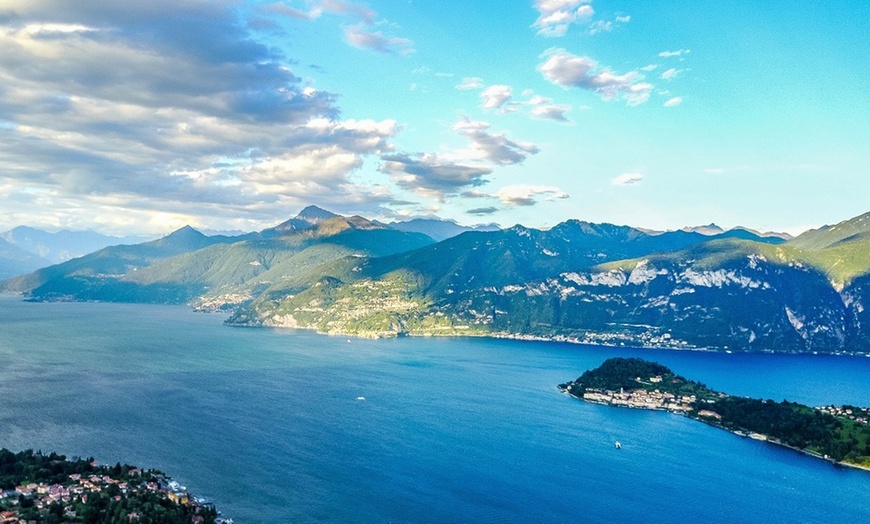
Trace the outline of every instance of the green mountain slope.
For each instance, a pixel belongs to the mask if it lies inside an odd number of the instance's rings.
[[[807,250],[816,250],[823,249],[855,236],[870,233],[870,212],[859,216],[839,223],[831,226],[826,226],[805,232],[791,240],[787,242],[791,246]]]
[[[422,249],[371,261],[363,270],[366,276],[377,278],[397,270],[407,271],[418,275],[423,286],[422,292],[428,295],[442,296],[465,288],[519,284],[557,275],[562,272],[590,267],[609,261],[637,257],[652,253],[666,252],[713,239],[747,236],[761,242],[769,241],[745,231],[728,232],[711,237],[697,233],[680,231],[652,235],[631,227],[599,224],[570,220],[547,230],[538,230],[518,226],[494,232],[469,232]],[[777,244],[780,239],[769,239]]]
[[[163,291],[155,288],[139,297],[133,287],[119,283],[119,279],[125,275],[149,266],[158,260],[200,249],[215,244],[231,241],[229,237],[208,237],[188,226],[186,226],[163,238],[142,244],[113,246],[102,249],[94,253],[41,269],[29,274],[9,280],[3,285],[6,291],[24,293],[33,298],[44,300],[62,299],[73,300],[101,300],[104,294],[115,296],[117,301],[142,302],[154,301],[154,297]],[[177,290],[169,289],[164,291],[175,295]]]
[[[24,291],[34,289],[58,278],[71,277],[90,277],[102,275],[120,275],[132,270],[145,267],[159,259],[202,248],[213,243],[224,241],[222,238],[206,237],[188,225],[163,238],[142,244],[113,246],[105,248],[90,254],[39,270],[31,274],[14,279],[6,283],[6,289],[12,291]]]
[[[106,300],[136,302],[190,303],[201,309],[235,308],[228,324],[306,328],[323,332],[375,336],[418,335],[469,335],[551,339],[590,343],[663,347],[728,349],[732,351],[849,352],[870,353],[870,231],[864,230],[869,214],[788,242],[739,228],[710,236],[691,231],[649,233],[636,228],[571,220],[544,231],[518,226],[490,232],[470,231],[437,243],[425,235],[400,231],[361,217],[342,217],[312,206],[280,226],[235,238],[207,237],[187,228],[152,243],[111,248],[10,281],[10,289],[22,291],[37,299]]]
[[[197,306],[209,309],[239,305],[271,287],[287,289],[310,284],[331,271],[340,259],[387,255],[432,244],[432,240],[424,235],[396,231],[359,217],[342,217],[312,206],[280,226],[240,237],[208,237],[189,227],[183,228],[160,240],[132,246],[116,246],[9,281],[6,290],[21,292],[36,300],[93,300],[123,302],[180,303],[195,301]]]
[[[428,247],[388,257],[360,261],[344,278],[327,278],[306,289],[290,293],[265,295],[230,319],[230,323],[314,328],[323,332],[360,334],[370,336],[452,334],[555,338],[581,342],[682,347],[710,347],[736,350],[839,351],[845,348],[852,314],[823,272],[801,261],[799,250],[776,243],[740,239],[748,232],[710,237],[684,232],[652,236],[631,228],[570,222],[544,232],[517,227],[495,233],[468,233]],[[642,257],[598,263],[638,252]]]
[[[363,257],[383,256],[424,246],[434,242],[422,234],[405,233],[382,227],[359,217],[344,217],[334,216],[303,229],[286,229],[282,235],[248,240],[226,245],[218,245],[160,261],[143,270],[124,276],[122,280],[142,286],[165,285],[181,286],[187,290],[182,302],[197,299],[197,305],[208,308],[225,307],[245,302],[266,291],[295,289],[339,270],[343,265],[338,262],[348,258],[347,264]]]

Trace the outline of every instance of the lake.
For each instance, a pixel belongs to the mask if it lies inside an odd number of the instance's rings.
[[[209,498],[238,523],[342,522],[870,522],[870,473],[841,467],[776,446],[742,438],[677,415],[587,404],[560,394],[555,387],[614,356],[635,356],[659,361],[681,374],[728,393],[812,404],[870,404],[870,358],[802,355],[738,354],[596,347],[554,343],[459,338],[347,339],[298,331],[224,327],[220,315],[194,313],[184,307],[75,303],[26,303],[15,297],[0,296],[0,448],[39,449],[164,470],[197,495]]]

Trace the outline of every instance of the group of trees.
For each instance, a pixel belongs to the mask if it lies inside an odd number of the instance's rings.
[[[4,448],[0,450],[0,489],[7,490],[13,489],[25,481],[30,482],[52,484],[68,482],[70,474],[94,474],[98,469],[91,465],[93,458],[67,460],[65,456],[54,453],[44,454],[39,451],[28,450],[15,453]]]
[[[714,407],[703,406],[707,409],[713,409],[722,416],[720,423],[726,428],[760,433],[776,439],[790,446],[801,449],[807,449],[828,456],[837,461],[847,459],[853,462],[861,462],[870,456],[870,426],[849,420],[845,420],[798,403],[727,396],[717,401]]]

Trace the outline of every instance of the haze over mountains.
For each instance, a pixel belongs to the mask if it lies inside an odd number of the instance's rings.
[[[20,226],[0,234],[0,278],[6,278],[33,271],[39,268],[58,263],[93,252],[106,246],[122,244],[138,244],[148,239],[142,237],[113,237],[90,231],[75,231],[63,230],[56,232],[49,232],[26,226]]]
[[[274,227],[240,236],[207,236],[187,226],[162,239],[130,246],[113,246],[6,281],[3,288],[35,300],[87,300],[191,304],[202,309],[233,309],[230,324],[311,328],[322,332],[376,336],[407,335],[475,335],[529,337],[595,343],[769,351],[870,352],[870,214],[808,232],[790,240],[741,228],[724,231],[714,228],[650,233],[636,228],[569,220],[545,231],[517,226],[502,230],[467,230],[453,223],[429,220],[387,225],[356,216],[343,217],[311,205],[293,218]]]

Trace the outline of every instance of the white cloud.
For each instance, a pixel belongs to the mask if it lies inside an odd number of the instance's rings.
[[[624,173],[614,178],[611,182],[612,185],[619,186],[623,186],[634,185],[640,183],[644,179],[644,175],[639,173]]]
[[[368,157],[388,152],[399,128],[394,121],[340,120],[335,94],[313,88],[293,73],[290,59],[255,41],[233,11],[225,3],[154,0],[146,4],[122,3],[111,9],[94,9],[77,2],[58,10],[55,2],[30,0],[14,3],[15,18],[0,17],[0,115],[14,125],[0,126],[0,187],[11,189],[0,194],[0,206],[8,216],[21,216],[37,194],[40,208],[54,212],[56,221],[86,227],[153,212],[169,218],[186,217],[199,223],[230,210],[243,221],[269,221],[286,213],[286,208],[315,200],[323,205],[368,202],[375,206],[391,199],[386,188],[360,184],[353,175]]]
[[[661,73],[660,78],[666,80],[670,80],[674,78],[687,70],[683,69],[671,68]]]
[[[374,23],[378,13],[366,7],[346,0],[321,0],[313,5],[309,13],[310,18],[317,18],[326,13],[334,14],[358,19],[368,24]]]
[[[649,72],[654,70],[659,66],[656,64],[651,64],[638,68],[642,71]]]
[[[512,90],[510,86],[504,85],[492,85],[481,92],[480,96],[483,101],[482,107],[485,109],[497,109],[506,112],[510,110],[509,106],[505,106],[512,100]]]
[[[647,101],[654,86],[641,80],[642,76],[638,72],[634,71],[620,75],[605,67],[599,67],[598,63],[590,57],[574,55],[562,49],[550,49],[541,56],[547,59],[537,68],[548,81],[566,88],[575,87],[593,91],[606,100],[621,98],[631,105],[638,105]]]
[[[403,55],[407,55],[414,52],[414,45],[412,41],[406,38],[393,37],[385,36],[382,32],[378,31],[372,32],[367,30],[365,25],[361,23],[345,28],[345,36],[348,43],[357,48],[370,50],[383,53]]]
[[[309,1],[310,9],[306,12],[280,3],[276,3],[261,7],[261,11],[301,20],[317,20],[326,14],[334,15],[356,23],[344,28],[345,41],[353,47],[377,52],[404,56],[414,52],[414,43],[410,39],[385,35],[383,32],[373,30],[377,26],[388,25],[384,20],[379,20],[377,12],[363,5],[345,0],[321,0],[313,2]]]
[[[478,89],[482,88],[484,84],[482,79],[478,77],[464,77],[460,83],[456,85],[456,89],[463,90],[469,90]]]
[[[568,194],[559,188],[554,186],[516,184],[503,187],[492,193],[475,190],[464,191],[460,196],[471,199],[485,199],[498,200],[506,207],[525,206],[531,206],[537,204],[540,200],[549,201],[569,198]],[[478,213],[468,212],[473,214],[489,214],[495,212],[499,208],[489,207],[477,208],[482,211]]]
[[[628,23],[632,18],[627,15],[618,15],[612,21],[600,20],[592,20],[596,12],[591,5],[592,0],[535,0],[535,6],[539,15],[532,27],[537,29],[538,34],[547,37],[561,37],[566,34],[571,25],[577,25],[585,28],[586,32],[591,35],[602,32],[610,31],[618,24]]]
[[[519,184],[506,186],[496,191],[493,196],[507,206],[528,206],[535,205],[542,196],[545,201],[552,201],[558,199],[568,199],[569,195],[557,187],[551,186],[529,185]]]
[[[554,103],[553,99],[536,95],[524,103],[532,106],[530,113],[532,117],[540,119],[548,119],[565,123],[570,122],[566,115],[570,110],[572,106],[565,104],[558,104]]]
[[[530,154],[535,154],[539,152],[539,148],[530,142],[509,140],[504,134],[488,132],[491,126],[488,122],[472,121],[467,118],[461,118],[453,127],[454,131],[470,140],[470,147],[461,153],[463,157],[478,160],[483,160],[496,165],[508,165],[521,163]]]
[[[678,57],[692,52],[688,49],[680,49],[675,51],[664,51],[659,53],[658,56],[664,58],[674,57]]]
[[[682,97],[676,96],[678,97],[673,97],[666,101],[663,105],[665,107],[673,107],[677,106],[681,104],[683,100]]]
[[[539,13],[539,17],[532,26],[538,29],[538,34],[549,37],[557,37],[564,36],[571,24],[587,22],[593,17],[594,11],[590,4],[592,0],[536,0],[535,6]]]
[[[613,22],[609,21],[598,20],[590,25],[588,29],[589,34],[593,35],[602,32],[611,32],[614,26]]]

